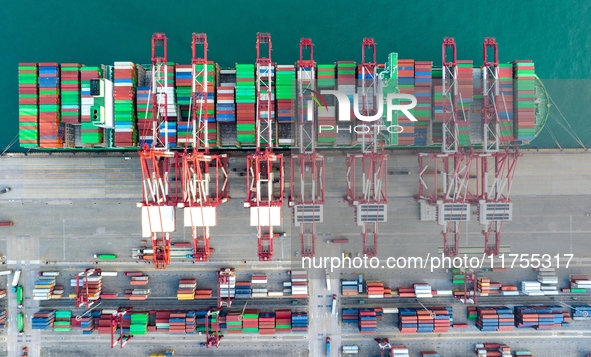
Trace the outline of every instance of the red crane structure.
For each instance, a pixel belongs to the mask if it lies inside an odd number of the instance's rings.
[[[510,117],[506,110],[505,99],[500,87],[498,48],[495,38],[486,38],[483,45],[482,89],[483,99],[482,110],[473,110],[482,113],[483,123],[483,143],[481,152],[474,152],[467,130],[469,115],[464,108],[458,83],[458,72],[455,41],[451,38],[445,38],[442,47],[442,61],[443,67],[442,82],[444,123],[442,153],[419,153],[419,194],[415,197],[419,202],[436,208],[436,221],[445,227],[443,231],[444,241],[444,255],[453,257],[459,253],[459,231],[461,222],[470,220],[471,207],[476,205],[480,224],[485,226],[482,232],[485,238],[484,249],[486,254],[498,255],[500,250],[502,222],[512,220],[512,204],[510,200],[511,186],[519,154],[517,150],[511,147],[513,137],[503,133],[501,127],[500,112],[507,121]],[[448,61],[446,52],[449,48],[453,54],[453,58]],[[488,50],[493,52],[489,59]]]
[[[123,335],[123,316],[132,310],[132,307],[122,308],[120,307],[115,314],[112,315],[111,320],[111,327],[112,325],[111,334],[111,348],[114,348],[118,343],[121,349],[133,338],[133,335]],[[115,340],[115,334],[118,329],[119,333],[119,337]]]
[[[311,257],[315,255],[316,223],[323,223],[323,207],[325,199],[324,190],[325,179],[324,162],[324,157],[316,151],[316,135],[314,101],[304,99],[316,90],[316,64],[314,60],[312,39],[303,37],[300,41],[300,59],[297,63],[298,130],[297,139],[299,151],[290,156],[290,187],[289,206],[293,208],[294,225],[299,228],[302,256]],[[309,51],[309,59],[304,59],[304,52]]]
[[[386,352],[386,349],[388,349],[388,356],[393,357],[394,357],[394,350],[393,350],[388,338],[375,338],[376,343],[377,342],[380,349],[380,357],[384,357]]]
[[[88,268],[82,272],[75,275],[76,281],[76,300],[75,305],[77,309],[83,307],[88,309],[99,300],[91,300],[89,295],[92,293],[89,290],[89,284],[82,284],[86,286],[81,286],[80,282],[88,282],[88,278],[92,276],[99,276],[101,271],[100,269]]]
[[[473,174],[473,165],[477,162],[476,157],[472,152],[470,139],[466,132],[469,128],[469,114],[464,108],[458,82],[458,65],[456,44],[454,38],[444,38],[442,46],[442,68],[443,128],[441,153],[419,153],[419,193],[414,197],[428,210],[427,206],[436,207],[436,221],[444,227],[442,234],[444,239],[443,252],[446,256],[455,256],[459,254],[460,224],[464,221],[470,221],[470,203],[474,198],[474,185],[470,186],[470,180],[478,176]],[[452,58],[448,59],[447,52],[448,48],[451,52]],[[468,151],[464,150],[464,146],[469,146]]]
[[[520,155],[517,148],[511,148],[513,138],[503,134],[500,128],[502,123],[500,119],[501,114],[505,119],[511,119],[507,110],[506,99],[500,87],[500,79],[498,53],[498,44],[494,38],[485,38],[483,45],[483,101],[484,135],[483,152],[480,156],[480,162],[481,170],[479,180],[480,187],[477,201],[479,216],[479,223],[485,226],[483,230],[485,251],[487,255],[496,255],[500,254],[501,231],[503,222],[512,220],[513,207],[510,198],[511,187],[516,168],[517,160]],[[488,52],[489,48],[493,52],[492,59],[489,59]],[[507,124],[512,126],[512,121],[504,120]]]
[[[169,149],[168,130],[168,93],[169,95],[167,60],[167,37],[162,33],[155,33],[152,37],[152,49],[151,94],[152,108],[151,129],[152,139],[150,143],[144,143],[143,149],[139,154],[142,173],[142,201],[137,206],[141,208],[142,220],[142,237],[151,238],[153,251],[153,263],[157,269],[164,269],[170,262],[171,233],[176,230],[176,222],[175,207],[178,203],[179,185],[177,178],[180,166],[178,156]],[[161,130],[164,135],[162,141]]]
[[[214,347],[218,348],[220,343],[223,336],[220,332],[219,319],[219,308],[217,309],[213,309],[209,310],[206,316],[206,324],[205,328],[206,336],[206,348]],[[211,332],[210,329],[210,316],[213,321],[211,324]]]
[[[182,155],[182,170],[181,174],[182,188],[182,200],[177,206],[183,209],[184,217],[184,227],[191,227],[193,246],[193,255],[194,261],[209,261],[210,253],[210,227],[217,225],[217,206],[229,200],[228,191],[227,154],[214,154],[209,152],[208,130],[208,111],[213,105],[213,99],[208,99],[208,76],[215,75],[214,71],[209,72],[209,66],[214,64],[208,62],[207,57],[208,46],[206,34],[192,34],[192,89],[191,102],[189,108],[191,117],[192,139],[185,142],[185,149]],[[203,51],[202,57],[197,54],[199,46]]]
[[[472,298],[473,304],[477,304],[478,287],[477,289],[478,279],[477,274],[473,271],[468,271],[468,269],[465,273],[464,284],[464,295],[463,302],[464,304],[468,304],[470,297],[470,290],[469,292],[470,287],[469,284],[472,283],[473,287],[473,294]]]
[[[247,192],[244,207],[250,209],[250,226],[257,226],[258,248],[259,260],[266,261],[271,260],[273,255],[273,239],[275,235],[272,227],[281,225],[281,209],[284,197],[284,168],[283,155],[273,153],[274,131],[274,93],[273,89],[274,65],[271,59],[272,44],[270,33],[257,33],[256,52],[257,50],[256,73],[256,152],[247,156]],[[267,46],[267,57],[263,57],[262,50],[263,46]]]
[[[234,268],[221,268],[217,273],[218,284],[217,285],[218,290],[217,299],[217,308],[220,309],[224,307],[230,308],[234,299],[234,294],[232,294],[232,289],[235,289],[236,275]],[[222,290],[227,291],[227,294],[222,294]]]
[[[369,257],[376,256],[378,251],[377,245],[379,232],[378,228],[380,223],[387,221],[388,186],[388,156],[378,142],[380,130],[379,126],[368,126],[361,136],[361,153],[349,153],[346,158],[347,168],[346,176],[347,184],[347,192],[344,198],[351,206],[355,207],[356,224],[362,228],[363,253]],[[369,116],[377,114],[377,93],[376,86],[377,80],[376,67],[376,44],[372,38],[364,38],[362,44],[362,62],[361,71],[362,76],[361,93],[363,115]],[[368,47],[373,53],[373,58],[366,60],[365,54]],[[355,96],[355,101],[360,97],[358,92]],[[357,116],[359,109],[354,109]]]

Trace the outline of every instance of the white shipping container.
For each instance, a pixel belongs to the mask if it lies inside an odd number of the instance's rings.
[[[383,311],[381,311],[385,314],[397,314],[399,312],[398,308],[383,308]]]
[[[281,297],[283,296],[283,292],[268,292],[268,296],[271,297]]]
[[[103,276],[118,276],[118,272],[114,271],[101,271],[100,275]]]
[[[13,271],[11,270],[2,270],[4,271],[0,271],[0,276],[3,275],[8,275],[12,274]]]

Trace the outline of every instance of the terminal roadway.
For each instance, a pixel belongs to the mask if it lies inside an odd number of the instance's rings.
[[[141,197],[141,172],[136,154],[79,154],[74,155],[16,155],[0,157],[0,187],[10,186],[12,191],[0,197],[0,220],[12,220],[15,226],[0,229],[0,252],[5,255],[8,269],[23,269],[22,283],[26,289],[32,289],[37,269],[65,271],[57,280],[71,294],[68,281],[77,270],[94,266],[107,270],[146,270],[151,277],[152,299],[162,299],[164,307],[171,302],[172,292],[181,275],[196,276],[199,287],[214,288],[214,270],[228,265],[244,271],[244,281],[251,272],[267,272],[274,277],[274,284],[288,279],[284,271],[301,268],[301,260],[295,256],[301,250],[296,227],[292,226],[291,209],[284,205],[281,230],[288,233],[287,237],[275,239],[274,262],[259,263],[256,253],[256,229],[249,226],[248,211],[241,206],[245,196],[245,179],[238,174],[245,165],[244,153],[230,153],[230,201],[219,207],[218,226],[211,229],[211,241],[215,251],[209,264],[192,264],[185,260],[174,261],[166,272],[155,272],[151,266],[132,260],[131,249],[141,247],[140,210],[135,206]],[[576,254],[568,270],[560,269],[560,286],[565,286],[569,274],[591,274],[591,218],[585,216],[591,212],[591,155],[581,151],[526,151],[519,160],[513,185],[514,220],[503,225],[502,244],[510,246],[510,253]],[[339,278],[356,279],[358,274],[364,274],[366,279],[382,280],[387,287],[409,285],[415,281],[429,282],[435,289],[450,289],[450,273],[442,269],[371,269],[337,269],[331,273],[331,290],[327,289],[323,269],[310,269],[310,326],[308,335],[283,335],[281,345],[260,346],[262,340],[236,343],[241,337],[227,335],[220,350],[201,350],[200,354],[238,356],[274,354],[319,356],[323,354],[325,337],[332,336],[334,357],[341,342],[359,344],[363,355],[371,356],[379,352],[371,336],[361,336],[352,329],[341,325],[339,315],[330,315],[331,294],[339,292]],[[383,263],[388,257],[434,256],[442,244],[441,227],[434,222],[420,222],[418,204],[411,198],[417,191],[417,158],[409,152],[390,153],[389,168],[395,171],[410,171],[412,175],[389,175],[388,222],[380,225],[379,257]],[[360,228],[354,223],[354,210],[342,200],[346,187],[344,154],[340,152],[326,153],[326,200],[323,223],[317,225],[317,256],[339,256],[346,251],[355,256],[361,251]],[[444,356],[469,356],[474,342],[515,342],[516,346],[537,351],[564,351],[564,356],[583,356],[582,339],[577,337],[536,341],[520,332],[520,338],[470,331],[470,339],[433,338],[448,335],[400,336],[393,327],[391,339],[407,344],[414,352],[428,345]],[[46,355],[67,356],[63,352],[84,354],[78,345],[89,336],[33,331],[27,327],[24,338],[18,338],[14,322],[17,312],[13,294],[9,291],[7,302],[10,323],[0,348],[7,348],[14,357],[25,343],[31,348],[30,356]],[[145,356],[148,351],[162,350],[165,339],[156,335],[138,337],[137,341],[155,339],[143,349],[133,341],[122,351],[104,349],[102,342],[103,336],[91,335],[97,342],[96,356]],[[482,229],[473,214],[471,221],[462,225],[461,246],[478,246],[483,244]],[[486,273],[487,277],[505,284],[517,284],[522,280],[535,280],[536,274],[529,269],[514,269],[507,273]],[[174,241],[190,242],[190,229],[183,228],[182,215],[179,210]],[[127,282],[122,279],[105,278],[105,290],[122,292]],[[119,256],[115,262],[94,264],[94,253],[114,253]],[[40,306],[26,294],[24,313],[28,320]],[[337,245],[324,243],[333,238],[349,238],[349,244]],[[178,355],[192,355],[191,348],[176,345]],[[339,306],[355,306],[354,299],[339,299]],[[590,325],[581,322],[567,332],[585,330]],[[461,319],[465,309],[455,305],[454,313]],[[444,304],[443,300],[434,299],[433,304]],[[393,299],[391,304],[407,304]],[[41,306],[50,306],[53,302],[43,302]],[[500,298],[499,303],[513,300]],[[519,303],[531,300],[519,298]]]

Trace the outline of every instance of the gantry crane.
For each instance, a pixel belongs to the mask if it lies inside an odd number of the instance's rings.
[[[206,316],[206,324],[205,328],[206,336],[206,348],[214,347],[218,348],[220,343],[223,336],[220,332],[219,323],[219,308],[215,309],[210,309]],[[214,320],[211,326],[212,330],[210,333],[210,327],[209,323],[210,317]]]
[[[478,196],[474,203],[478,205],[479,221],[484,227],[482,233],[485,239],[485,254],[490,255],[498,255],[500,251],[501,231],[503,222],[512,220],[512,213],[513,207],[510,198],[511,187],[519,154],[517,148],[511,148],[513,138],[506,135],[501,129],[501,124],[505,127],[512,127],[513,123],[507,110],[507,102],[503,92],[500,87],[500,79],[498,53],[498,44],[494,38],[485,38],[483,45],[483,102],[484,136],[483,152],[479,155],[481,170],[478,182],[480,187]],[[493,51],[492,59],[489,59],[488,53],[489,49]],[[503,113],[504,120],[499,119]]]
[[[442,62],[443,134],[441,153],[419,153],[419,193],[414,197],[422,204],[436,208],[436,221],[444,227],[442,233],[444,240],[443,251],[446,256],[455,256],[459,253],[460,225],[462,221],[470,221],[470,203],[476,196],[473,185],[470,185],[470,180],[478,177],[478,174],[474,175],[474,171],[478,172],[476,155],[471,148],[470,138],[465,135],[466,128],[469,124],[469,112],[464,108],[458,81],[457,54],[455,40],[451,38],[445,38],[442,45]],[[446,50],[451,49],[452,58],[448,60]],[[467,144],[468,150],[463,149]]]
[[[302,256],[308,257],[315,256],[316,224],[323,222],[324,189],[324,157],[316,151],[316,128],[314,104],[312,100],[305,100],[309,93],[315,91],[316,77],[316,64],[314,60],[312,39],[302,38],[300,42],[300,58],[297,64],[298,131],[297,140],[299,152],[290,156],[290,187],[289,206],[293,208],[294,225],[299,228]],[[309,59],[304,59],[304,52],[309,51]]]
[[[217,308],[220,309],[224,307],[230,308],[234,299],[236,293],[232,294],[232,289],[235,289],[236,275],[234,268],[221,268],[217,273],[217,277],[218,281],[217,286],[218,289],[217,294]],[[222,289],[226,289],[228,293],[227,295],[223,295],[221,292]]]
[[[379,223],[387,221],[388,186],[388,155],[384,153],[384,149],[378,143],[378,138],[380,131],[379,126],[368,127],[367,133],[362,135],[361,144],[361,153],[349,153],[346,158],[347,166],[346,178],[347,182],[347,192],[344,198],[351,206],[355,207],[356,224],[362,227],[363,253],[370,257],[377,255],[378,229]],[[363,114],[367,116],[375,115],[377,111],[376,90],[377,77],[376,70],[376,44],[372,38],[364,38],[362,44],[362,94],[361,98]],[[373,57],[368,61],[365,56],[367,47],[373,51]],[[366,80],[366,73],[371,79]],[[358,92],[354,97],[358,99]]]
[[[473,271],[470,271],[466,269],[464,279],[464,297],[463,302],[464,304],[468,304],[468,300],[470,299],[470,293],[469,288],[470,288],[469,284],[472,283],[473,287],[473,298],[472,300],[475,305],[477,304],[478,288],[477,286],[478,280],[477,274]]]
[[[380,357],[384,357],[386,352],[387,348],[389,352],[388,356],[393,357],[394,357],[394,352],[388,338],[375,338],[376,343],[377,342],[380,349]]]
[[[131,311],[132,307],[122,308],[118,308],[116,313],[112,315],[111,320],[111,348],[114,348],[118,343],[120,346],[122,349],[132,337],[133,339],[133,335],[124,335],[123,330],[123,325],[122,321],[124,315]],[[115,334],[118,329],[119,331],[119,337],[115,341]]]
[[[250,226],[257,226],[258,248],[259,261],[269,261],[273,255],[273,239],[275,235],[272,227],[281,225],[281,211],[284,195],[284,168],[283,155],[273,153],[274,129],[274,92],[273,87],[274,67],[271,57],[272,46],[270,33],[257,33],[256,49],[257,53],[256,72],[256,152],[247,156],[247,193],[244,207],[250,209]],[[267,57],[262,57],[262,48],[267,45]]]
[[[175,207],[178,201],[179,185],[177,178],[179,165],[178,156],[170,150],[168,139],[168,92],[167,47],[167,39],[164,33],[155,33],[152,37],[152,57],[151,88],[150,92],[152,105],[151,132],[143,136],[152,136],[152,143],[143,143],[143,149],[139,154],[142,173],[142,202],[138,204],[142,211],[142,237],[151,238],[154,254],[153,263],[157,269],[164,269],[170,262],[171,233],[175,231],[176,226]],[[161,140],[160,131],[164,131],[164,141]]]
[[[99,300],[97,299],[92,301],[89,297],[90,293],[89,289],[88,278],[94,275],[99,276],[101,271],[100,269],[88,268],[82,272],[75,275],[76,281],[76,300],[75,305],[77,309],[83,307],[88,309],[89,308]],[[83,286],[86,281],[85,287],[80,285],[81,279],[83,279]]]
[[[210,227],[217,225],[217,206],[227,201],[228,195],[227,154],[213,154],[209,152],[208,129],[208,111],[211,106],[208,97],[208,75],[215,75],[215,71],[209,72],[207,56],[208,46],[206,34],[193,33],[192,40],[192,91],[190,107],[192,138],[185,143],[185,148],[182,154],[182,202],[178,202],[178,207],[183,209],[184,215],[184,227],[191,227],[193,246],[193,261],[208,261],[210,256]],[[199,57],[198,50],[200,46],[203,51],[203,55]]]

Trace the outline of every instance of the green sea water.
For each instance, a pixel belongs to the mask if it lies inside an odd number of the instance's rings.
[[[361,60],[360,44],[363,37],[374,37],[377,43],[378,62],[385,62],[388,52],[398,52],[400,57],[418,60],[432,60],[436,66],[441,64],[441,43],[443,37],[455,37],[459,59],[471,59],[477,64],[482,63],[482,44],[484,37],[496,37],[500,47],[499,54],[502,63],[520,59],[531,59],[555,103],[546,128],[532,144],[539,147],[556,147],[552,132],[562,147],[581,147],[568,133],[569,124],[585,146],[591,146],[591,130],[588,124],[591,118],[591,2],[574,0],[543,1],[539,0],[453,1],[418,0],[410,1],[369,0],[365,1],[320,1],[302,0],[295,2],[262,0],[254,1],[133,1],[129,0],[81,1],[1,1],[0,58],[4,69],[1,74],[0,101],[2,128],[0,132],[0,149],[4,149],[18,132],[17,63],[22,62],[76,62],[88,65],[110,64],[116,61],[132,61],[138,63],[149,63],[151,52],[151,35],[155,32],[165,32],[169,40],[168,51],[169,61],[189,64],[191,57],[191,32],[206,32],[209,40],[209,58],[224,66],[232,66],[236,63],[253,63],[255,59],[255,36],[258,31],[271,32],[273,44],[273,60],[281,64],[293,64],[299,57],[298,45],[300,37],[311,37],[315,45],[315,58],[317,62],[331,63],[339,60]],[[554,118],[560,116],[558,109],[568,119],[568,125]],[[19,150],[16,143],[10,151]]]

